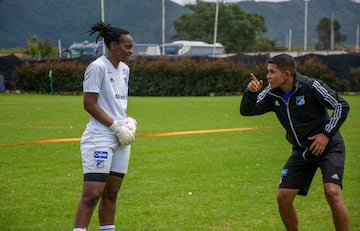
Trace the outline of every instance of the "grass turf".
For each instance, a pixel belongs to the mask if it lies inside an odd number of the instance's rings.
[[[128,113],[139,121],[137,134],[178,131],[257,127],[273,127],[260,130],[211,133],[160,137],[139,137],[133,145],[129,173],[126,177],[119,195],[116,218],[116,224],[119,230],[202,230],[284,230],[278,212],[275,198],[281,168],[290,153],[290,145],[284,140],[284,132],[272,113],[255,117],[243,117],[239,115],[240,95],[227,97],[130,97]],[[0,230],[71,230],[76,207],[81,194],[82,178],[80,155],[78,142],[30,145],[0,146],[0,164],[2,171],[0,179]],[[7,144],[31,141],[64,138],[79,138],[88,120],[88,116],[82,108],[82,98],[77,96],[19,95],[5,94],[0,96],[0,144]],[[343,197],[348,207],[351,219],[351,230],[360,230],[360,173],[357,165],[360,159],[358,152],[360,146],[357,137],[360,125],[360,96],[345,96],[352,107],[348,118],[341,130],[346,143],[347,153]],[[318,171],[307,197],[297,197],[296,202],[301,230],[333,230],[331,215],[323,194],[320,171]],[[95,212],[89,230],[98,230],[97,212]]]

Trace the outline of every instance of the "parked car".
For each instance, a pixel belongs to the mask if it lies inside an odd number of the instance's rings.
[[[96,42],[98,43],[90,43],[87,41],[83,41],[85,42],[78,43],[74,43],[70,46],[62,51],[62,58],[75,58],[79,57],[83,55],[88,55],[96,57],[101,56],[103,52],[103,42],[101,41]]]
[[[90,43],[87,41],[85,41],[81,43],[74,43],[70,46],[62,51],[62,58],[75,58],[79,57],[83,55],[88,55],[96,57],[101,56],[103,53],[103,42],[101,41],[96,42],[98,43]],[[146,43],[134,43],[133,50],[133,56],[156,56],[161,54],[160,51],[160,47],[158,44]]]

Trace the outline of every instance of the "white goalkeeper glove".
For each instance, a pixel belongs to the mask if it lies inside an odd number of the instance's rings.
[[[137,127],[137,122],[134,118],[130,117],[127,117],[125,123],[128,128],[133,135],[135,135],[135,134]]]
[[[114,120],[114,121],[110,127],[110,128],[114,133],[117,137],[120,143],[120,145],[125,146],[130,144],[135,141],[135,137],[134,136],[127,126],[126,124],[122,124],[118,121]]]

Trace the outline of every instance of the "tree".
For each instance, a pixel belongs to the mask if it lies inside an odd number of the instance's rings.
[[[40,57],[44,58],[55,57],[57,56],[58,50],[56,47],[54,47],[48,39],[46,39],[42,42],[39,42]]]
[[[26,42],[27,49],[25,50],[25,54],[29,56],[32,59],[36,59],[34,58],[40,57],[39,44],[38,46],[37,39],[37,35],[35,34],[31,36],[31,40]]]
[[[266,38],[261,37],[257,38],[252,48],[250,49],[253,51],[261,52],[278,51],[286,50],[286,47],[276,45],[277,41],[278,40],[273,40]]]
[[[46,39],[42,42],[38,42],[37,39],[37,35],[35,34],[31,36],[31,41],[27,41],[26,45],[27,47],[24,53],[32,59],[36,59],[36,58],[40,59],[43,58],[56,57],[57,51],[57,49],[56,48],[52,46],[51,42],[47,39]]]
[[[218,28],[217,41],[224,45],[226,52],[233,52],[248,51],[255,46],[257,37],[262,33],[267,31],[263,17],[257,14],[249,14],[245,12],[236,4],[227,4],[220,2],[219,5]],[[213,43],[215,10],[216,4],[212,3],[204,2],[197,0],[196,5],[187,5],[186,7],[193,11],[191,14],[184,14],[178,19],[174,21],[174,27],[177,33],[171,38],[175,39],[186,40],[198,40],[210,43]]]
[[[318,43],[316,44],[316,48],[319,49],[327,49],[327,50],[331,48],[331,19],[326,17],[322,17],[324,18],[321,18],[316,28],[317,33],[318,37]],[[334,21],[333,19],[334,45],[346,41],[347,37],[346,35],[340,33],[340,29],[341,27],[338,21],[335,19]]]

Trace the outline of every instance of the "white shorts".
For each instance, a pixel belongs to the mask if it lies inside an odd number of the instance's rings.
[[[83,174],[92,173],[105,173],[107,174],[111,172],[126,174],[128,170],[129,161],[130,159],[130,145],[124,146],[120,146],[116,136],[110,133],[98,133],[94,132],[87,128],[83,134],[81,140],[80,146],[82,158]]]

